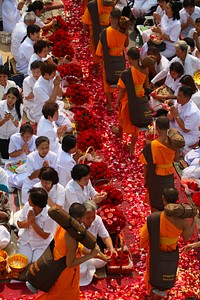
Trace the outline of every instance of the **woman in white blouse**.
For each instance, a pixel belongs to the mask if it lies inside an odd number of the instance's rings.
[[[34,185],[34,187],[41,187],[47,192],[48,196],[47,204],[51,207],[52,206],[56,205],[62,208],[64,207],[65,198],[65,194],[64,187],[60,184],[58,183],[58,179],[59,180],[57,171],[54,168],[50,167],[42,167],[40,171],[39,176],[40,182]]]
[[[200,110],[200,91],[196,85],[192,77],[193,76],[188,75],[184,75],[181,79],[180,82],[182,86],[187,86],[191,87],[193,91],[193,95],[192,95],[191,99],[196,105]]]
[[[19,132],[23,113],[22,100],[21,96],[18,89],[14,87],[12,87],[8,89],[6,100],[4,100],[0,101],[0,151],[2,159],[8,159],[9,157],[8,149],[9,145],[10,137],[15,133]]]

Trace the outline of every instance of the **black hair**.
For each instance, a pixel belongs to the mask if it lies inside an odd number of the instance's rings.
[[[44,63],[43,61],[40,68],[41,72],[41,74],[43,77],[46,73],[50,75],[57,70],[57,65],[54,63],[48,61],[44,61]]]
[[[110,11],[110,16],[114,19],[120,19],[122,15],[121,11],[117,8],[113,8],[111,12]]]
[[[77,142],[77,138],[73,135],[67,135],[63,137],[62,142],[62,149],[64,152],[68,152],[73,148],[75,147]]]
[[[39,176],[38,176],[40,180],[43,179],[41,180],[51,181],[53,186],[54,185],[57,184],[59,181],[58,173],[57,172],[54,168],[50,167],[42,167],[40,171]]]
[[[73,203],[69,208],[69,212],[70,216],[71,216],[76,219],[79,218],[83,217],[85,215],[86,211],[86,209],[83,204],[77,203]]]
[[[35,142],[36,146],[36,148],[41,144],[44,142],[48,142],[46,143],[50,144],[50,142],[48,138],[49,137],[43,136],[39,136],[41,137],[36,138]]]
[[[31,63],[30,68],[32,70],[36,69],[40,69],[42,64],[42,61],[36,60],[35,61]]]
[[[173,62],[170,66],[169,68],[170,72],[172,71],[176,72],[180,76],[184,74],[184,69],[181,63],[177,62]]]
[[[200,18],[197,18],[195,21],[195,23],[200,23]]]
[[[180,11],[182,7],[182,3],[179,1],[173,1],[171,0],[167,3],[169,3],[172,11],[173,19],[174,20],[179,20],[180,18],[180,16],[179,11]]]
[[[16,87],[10,87],[7,92],[6,95],[10,94],[11,92],[17,99],[15,103],[15,108],[18,116],[18,120],[20,121],[22,117],[21,115],[20,108],[21,104],[23,103],[21,95],[19,91]]]
[[[9,70],[7,66],[1,65],[0,68],[0,74],[3,74],[8,76],[9,78],[10,73],[9,75]]]
[[[38,25],[32,24],[34,25],[29,25],[27,28],[27,35],[30,39],[30,35],[36,33],[40,32],[40,27]]]
[[[42,1],[37,0],[32,3],[28,5],[28,9],[27,12],[31,12],[31,11],[35,12],[37,10],[42,10],[44,7],[44,5]]]
[[[194,49],[195,47],[195,43],[193,39],[189,37],[187,37],[183,39],[190,47]]]
[[[37,188],[38,187],[34,187],[30,189],[28,193],[29,193],[29,196],[31,200],[34,205],[39,207],[42,208],[46,207],[48,198],[48,194],[47,193],[44,189],[39,187]]]
[[[156,55],[156,54],[160,54],[160,50],[156,47],[154,46],[150,46],[148,49],[147,54],[148,56],[148,52],[151,52]]]
[[[84,164],[76,164],[73,168],[71,172],[71,175],[72,179],[76,181],[81,179],[86,176],[89,175],[90,171],[90,167],[88,165]]]
[[[156,123],[157,127],[161,130],[168,130],[169,128],[169,118],[168,120],[167,116],[161,115],[163,116],[159,116],[156,120]]]
[[[187,96],[191,98],[192,95],[194,94],[192,88],[189,86],[182,86],[179,88],[179,92],[182,92],[185,97],[187,97]]]
[[[32,125],[28,122],[24,123],[23,125],[21,125],[20,129],[20,133],[22,136],[26,133],[30,133],[32,136],[34,132]]]
[[[183,0],[183,6],[184,8],[191,7],[195,7],[195,0]]]
[[[35,42],[33,47],[34,49],[34,51],[36,54],[41,53],[44,48],[48,47],[48,42],[44,40],[39,40]]]
[[[56,111],[58,111],[59,107],[57,103],[56,102],[52,103],[47,101],[43,106],[42,111],[43,116],[44,114],[45,119],[48,119],[48,117],[53,117]]]
[[[195,93],[198,91],[198,90],[194,81],[193,77],[190,75],[184,75],[180,80],[180,84],[181,82],[184,86],[188,86],[192,88],[194,94]]]
[[[166,187],[164,190],[163,195],[167,203],[176,203],[176,202],[178,199],[179,195],[178,191],[175,187],[171,186],[170,187]]]
[[[128,57],[129,57],[133,60],[139,60],[140,58],[140,52],[138,48],[136,47],[131,47],[128,51],[127,53]]]

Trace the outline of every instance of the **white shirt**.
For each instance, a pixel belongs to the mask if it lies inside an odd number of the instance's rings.
[[[2,14],[3,26],[3,30],[6,32],[12,32],[16,24],[20,19],[20,12],[17,8],[18,4],[18,1],[16,0],[4,0],[2,4]]]
[[[189,31],[188,36],[189,37],[193,39],[194,32],[196,32],[196,30],[197,29],[193,28]],[[200,36],[198,36],[198,40],[200,43]]]
[[[174,95],[177,95],[178,93],[179,88],[182,86],[180,82],[180,80],[182,76],[177,78],[177,79],[174,80],[171,76],[170,73],[170,71],[167,76],[165,81],[165,85],[166,85],[174,91]]]
[[[188,146],[193,146],[199,140],[200,134],[199,128],[200,124],[200,112],[196,105],[195,105],[193,101],[190,100],[189,102],[184,105],[176,104],[176,106],[178,109],[178,114],[180,118],[184,123],[184,127],[190,131],[187,133],[183,132],[183,131],[179,126],[176,120],[175,121],[171,121],[171,123],[170,127],[172,128],[176,127],[183,136],[185,140],[185,145]]]
[[[8,187],[8,176],[5,170],[1,167],[0,168],[0,184],[2,184]]]
[[[98,214],[97,216],[96,214],[95,219],[87,230],[96,237],[97,237],[97,235],[101,237],[101,238],[105,238],[109,237],[109,234],[103,223],[102,219]]]
[[[195,5],[194,12],[190,15],[186,12],[185,8],[181,9],[180,12],[180,19],[181,25],[187,22],[187,20],[189,17],[195,22],[196,19],[200,17],[200,8],[196,6]],[[188,26],[183,29],[182,30],[181,32],[183,36],[183,38],[188,37],[189,30],[190,31],[193,27],[192,23],[191,25],[190,23]]]
[[[22,149],[22,147],[25,143],[21,137],[21,135],[20,133],[16,133],[11,136],[9,146],[8,152],[11,153]],[[35,149],[36,148],[35,141],[37,137],[36,135],[33,135],[30,140],[29,140],[27,144],[30,152],[33,152]],[[16,160],[26,159],[27,155],[24,151],[22,154],[17,157],[11,158],[10,156],[9,160],[13,160],[18,161]]]
[[[157,64],[157,61],[154,66],[156,72],[158,73],[165,68],[168,67],[169,61],[165,56],[161,55],[161,59],[159,64]]]
[[[19,72],[21,72],[26,76],[28,75],[27,70],[29,61],[31,57],[31,56],[34,52],[33,44],[34,44],[32,40],[28,37],[27,37],[21,45],[20,45],[18,53],[16,68]]]
[[[175,52],[175,41],[176,43],[179,39],[179,37],[181,29],[180,21],[178,20],[173,20],[173,18],[169,19],[167,15],[165,14],[164,14],[161,19],[161,23],[160,26],[162,30],[169,37],[172,42],[165,40],[164,40],[167,49],[174,49],[174,54]]]
[[[76,163],[71,154],[66,152],[62,150],[60,150],[58,154],[58,165],[59,183],[64,187],[66,187],[67,183],[72,179],[71,176],[71,172],[72,168],[76,165]]]
[[[11,38],[11,52],[17,62],[17,59],[19,48],[23,39],[27,34],[27,25],[23,22],[18,22],[15,27],[12,33]]]
[[[53,169],[57,170],[57,155],[49,150],[48,154],[43,158],[39,155],[39,154],[37,150],[28,155],[27,158],[26,165],[27,169],[26,170],[27,176],[29,176],[35,171],[41,169],[45,161],[48,161],[50,167],[55,168]],[[39,178],[36,178],[31,180],[27,177],[27,178],[24,183],[22,189],[28,189],[32,187],[37,183],[39,182]]]
[[[47,119],[46,120],[44,116],[42,116],[38,124],[37,129],[37,136],[46,136],[49,138],[50,142],[50,150],[58,154],[58,152],[61,148],[61,144],[59,143],[59,139],[57,133],[58,126],[56,125],[54,121],[52,122]]]
[[[19,241],[21,245],[30,244],[30,245],[32,249],[33,250],[37,248],[44,247],[45,245],[48,246],[53,236],[52,232],[53,233],[55,229],[55,222],[49,217],[48,212],[49,207],[48,206],[44,207],[40,214],[38,214],[35,218],[37,224],[45,233],[49,233],[50,234],[48,238],[44,239],[37,234],[30,225],[28,228],[23,229],[21,236],[19,236]],[[29,211],[33,210],[33,208],[29,205],[28,201],[24,206],[21,213],[19,217],[19,221],[21,222],[26,220]]]
[[[4,249],[9,243],[11,238],[10,235],[9,231],[4,227],[6,226],[0,225],[0,249]]]
[[[34,98],[27,100],[26,101],[25,97],[28,97],[29,94],[33,92],[33,87],[36,81],[36,79],[31,75],[29,76],[28,76],[24,79],[23,84],[23,95],[24,97],[23,102],[24,110],[28,109],[26,108],[31,109],[34,105]]]
[[[10,119],[0,127],[0,138],[3,139],[9,139],[12,135],[13,134],[19,132],[21,121],[22,119],[19,120],[19,124],[17,128],[13,123],[11,119]],[[14,106],[12,110],[9,110],[7,104],[7,100],[4,100],[0,101],[0,120],[4,119],[5,115],[5,112],[8,111],[11,113],[14,118],[18,120],[18,115],[16,111],[15,106]],[[21,117],[23,114],[23,107],[21,104],[20,107]]]
[[[65,203],[65,192],[64,187],[60,184],[59,183],[54,185],[53,185],[51,189],[48,193],[48,196],[52,201],[55,204],[62,206],[62,208],[64,207]],[[42,187],[41,182],[40,182],[36,184],[35,183],[34,187]]]
[[[82,204],[87,200],[94,197],[97,193],[93,187],[90,181],[89,182],[87,186],[84,186],[84,189],[80,188],[82,187],[73,179],[69,181],[65,189],[65,201],[66,206],[65,210],[69,212],[69,208],[74,202]]]
[[[200,110],[200,91],[198,90],[197,92],[192,95],[191,100],[195,103],[199,110]]]
[[[196,148],[198,149],[193,149],[188,152],[185,156],[184,159],[188,164],[189,166],[192,165],[199,165],[200,157],[200,147]]]
[[[40,27],[41,28],[45,26],[45,25],[38,16],[35,15],[36,19],[34,25],[36,25]],[[20,19],[20,22],[23,22],[24,20],[24,16],[26,15],[27,11],[25,11],[22,15]],[[32,13],[34,13],[33,10]]]
[[[5,93],[6,94],[9,88],[12,87],[18,87],[15,82],[11,80],[7,80],[7,83],[5,87],[1,85],[0,86],[0,101],[3,97]]]
[[[185,60],[184,65],[181,59],[176,56],[169,62],[168,66],[155,76],[151,81],[154,84],[162,79],[167,76],[167,74],[169,70],[170,65],[174,62],[179,62],[183,65],[185,74],[193,76],[196,71],[200,70],[200,59],[189,54],[187,54]]]

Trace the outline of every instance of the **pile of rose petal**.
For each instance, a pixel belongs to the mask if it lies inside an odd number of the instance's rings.
[[[145,268],[146,252],[139,250],[139,232],[149,213],[148,205],[144,204],[145,191],[143,185],[143,168],[138,159],[144,144],[144,133],[140,134],[136,147],[136,156],[129,156],[128,145],[130,138],[125,134],[123,140],[115,137],[111,132],[111,127],[117,124],[117,116],[115,112],[111,113],[107,113],[105,106],[106,101],[102,87],[102,82],[100,77],[95,77],[92,73],[92,63],[90,51],[89,34],[83,34],[83,27],[81,21],[81,1],[77,0],[62,0],[66,9],[63,16],[68,25],[69,32],[72,36],[72,42],[75,52],[76,59],[81,65],[83,73],[83,77],[82,84],[92,92],[89,103],[91,111],[93,110],[97,119],[97,131],[100,131],[103,145],[101,150],[108,165],[114,182],[118,182],[123,193],[124,202],[118,206],[125,213],[128,225],[124,229],[126,241],[132,254],[134,263],[134,276],[130,285],[118,285],[115,280],[111,280],[106,289],[98,289],[85,291],[81,292],[81,300],[87,300],[92,299],[127,300],[146,299],[147,293],[143,280],[143,276]],[[195,252],[192,252],[181,255],[176,285],[171,291],[169,299],[180,300],[190,296],[200,296],[200,278],[199,273],[200,271],[199,262],[196,258]],[[35,299],[34,296],[23,296],[18,299]],[[180,248],[184,245],[180,243]]]

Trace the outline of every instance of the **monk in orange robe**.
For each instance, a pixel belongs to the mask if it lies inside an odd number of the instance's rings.
[[[121,78],[120,78],[118,82],[118,86],[120,87],[119,93],[116,104],[116,109],[119,109],[119,125],[117,128],[116,126],[112,127],[112,131],[117,137],[122,137],[123,133],[127,133],[132,135],[132,140],[129,149],[130,153],[134,155],[135,146],[139,132],[139,128],[131,124],[128,102],[127,88]],[[137,97],[143,97],[145,94],[145,88],[149,87],[148,72],[148,68],[144,68],[139,65],[140,55],[138,48],[132,47],[127,52],[129,64],[131,65],[131,71]]]
[[[84,28],[85,30],[89,29],[90,33],[90,42],[92,55],[95,72],[98,73],[99,71],[99,65],[100,59],[101,58],[96,55],[96,50],[97,44],[95,45],[94,35],[99,35],[102,29],[107,27],[109,25],[109,21],[110,13],[113,8],[114,4],[114,0],[111,4],[111,6],[104,6],[103,4],[103,0],[95,0],[95,1],[97,5],[98,13],[98,18],[100,19],[95,21],[100,23],[101,29],[99,33],[98,25],[94,23],[92,19],[93,19],[88,8],[88,5],[85,10],[84,14],[82,17],[82,21],[84,24]],[[90,5],[90,3],[87,4]]]
[[[151,212],[160,211],[164,209],[162,198],[164,188],[170,186],[174,186],[174,173],[173,162],[177,160],[178,152],[173,147],[168,137],[167,132],[169,128],[169,119],[165,116],[159,116],[156,121],[156,127],[159,137],[150,143],[146,145],[140,157],[140,161],[144,164],[144,185],[147,189],[146,200],[147,204],[149,202],[151,208]]]
[[[123,56],[123,53],[124,47],[127,47],[129,43],[128,32],[128,27],[125,32],[121,32],[120,29],[119,23],[121,16],[121,12],[119,9],[115,8],[111,11],[110,16],[110,20],[111,26],[109,26],[106,30],[106,39],[108,47],[109,55],[112,56]],[[115,88],[110,86],[106,79],[106,74],[104,66],[104,60],[102,60],[103,68],[103,86],[104,90],[107,100],[107,108],[108,110],[112,110],[112,93],[117,89]],[[103,42],[99,41],[96,52],[96,55],[102,57],[103,55],[103,50],[102,43]]]
[[[66,267],[60,275],[52,288],[46,293],[42,293],[35,299],[40,300],[53,300],[57,299],[62,300],[79,300],[79,284],[80,278],[79,265],[87,260],[96,256],[99,251],[99,249],[97,245],[90,253],[80,257],[80,244],[72,237],[60,226],[58,226],[54,237],[55,244],[54,251],[54,259],[57,260],[62,257],[66,256]],[[86,210],[84,206],[78,203],[75,203],[70,206],[69,214],[73,217],[80,223],[82,223],[84,219]]]
[[[175,217],[171,216],[171,217],[167,216],[163,210],[160,216],[160,250],[167,252],[171,252],[176,250],[179,237],[182,236],[185,241],[189,240],[193,233],[195,229],[197,221],[198,213],[193,219],[191,223],[188,219],[179,219]],[[149,282],[149,271],[150,273],[149,266],[150,258],[149,239],[149,235],[147,226],[146,222],[145,225],[141,228],[140,237],[140,248],[147,249],[148,253],[147,258],[146,270],[144,276],[146,288],[151,292],[151,299],[155,300],[156,299],[162,299],[154,295],[151,288],[157,288],[151,286]],[[178,191],[173,187],[169,187],[164,190],[163,201],[165,205],[172,203],[176,203],[178,196]]]

